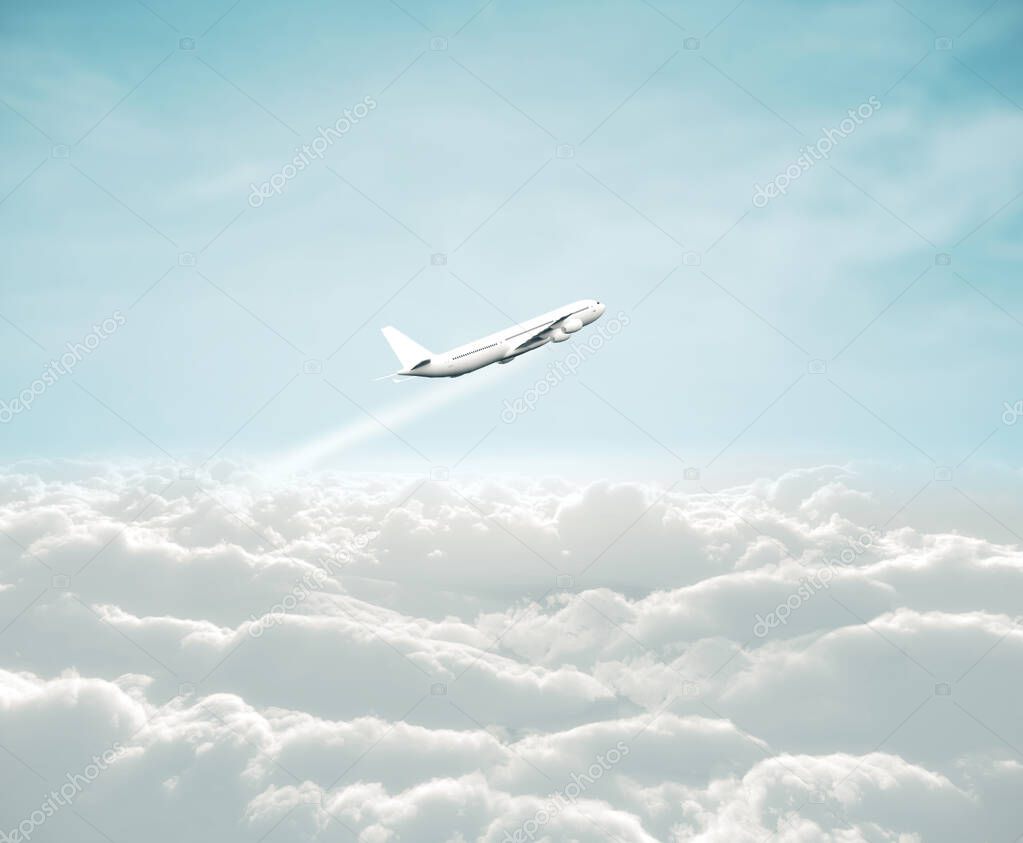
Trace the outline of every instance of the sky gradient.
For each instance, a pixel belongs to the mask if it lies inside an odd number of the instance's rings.
[[[609,470],[657,474],[668,450],[694,466],[744,474],[766,465],[852,460],[953,467],[980,445],[972,464],[1003,462],[1019,445],[1000,417],[1023,393],[1018,364],[1022,308],[1018,283],[1022,120],[1018,61],[1019,11],[1013,4],[904,4],[877,2],[694,7],[676,3],[335,5],[124,4],[23,6],[6,11],[0,249],[4,256],[0,396],[16,398],[56,355],[119,310],[127,323],[4,429],[3,458],[168,454],[196,463],[211,455],[264,459],[410,401],[441,399],[457,384],[374,382],[394,366],[378,327],[391,323],[438,351],[573,299],[595,296],[632,319],[628,329],[512,426],[500,426],[501,407],[527,390],[568,347],[556,346],[478,375],[473,397],[423,412],[399,431],[435,464],[450,465],[497,423],[475,458],[490,472],[529,462],[558,472],[585,469],[602,449]],[[327,127],[367,96],[378,106],[257,209],[247,199]],[[871,97],[880,107],[764,208],[754,206],[753,194]],[[334,467],[423,470],[421,458],[383,431],[357,451],[328,459]]]

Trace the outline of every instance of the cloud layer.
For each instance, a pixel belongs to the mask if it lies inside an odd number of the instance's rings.
[[[979,536],[929,532],[892,518],[892,510],[845,470],[826,466],[719,491],[556,480],[449,482],[387,477],[309,479],[270,487],[243,468],[223,463],[200,477],[157,464],[107,466],[60,464],[12,468],[0,477],[0,711],[1,829],[13,840],[427,840],[810,841],[1014,840],[1023,830],[1017,795],[1023,780],[1020,665],[1023,654],[1023,552]]]

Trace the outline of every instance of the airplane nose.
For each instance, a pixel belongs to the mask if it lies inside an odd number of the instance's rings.
[[[598,301],[596,304],[597,312],[598,317],[603,315],[605,311],[606,307],[605,305]]]

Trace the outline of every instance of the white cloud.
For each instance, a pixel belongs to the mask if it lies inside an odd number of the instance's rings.
[[[893,841],[1010,837],[1023,822],[1012,794],[1023,778],[1018,702],[1023,630],[1016,616],[1023,572],[1021,549],[966,535],[926,532],[909,524],[881,532],[765,636],[754,635],[755,620],[787,601],[807,578],[874,526],[881,503],[847,470],[825,467],[711,493],[685,494],[637,484],[543,482],[426,483],[386,477],[273,486],[224,463],[211,476],[183,480],[161,465],[50,467],[0,477],[0,528],[5,532],[0,604],[6,669],[0,672],[0,742],[11,787],[0,799],[10,829],[40,805],[48,791],[116,743],[127,749],[74,802],[34,831],[32,840],[91,838],[90,822],[114,839],[178,840],[197,835],[221,839],[502,841],[529,822],[537,840],[780,840]],[[296,584],[345,546],[352,560],[297,593]],[[568,800],[557,801],[616,746],[628,750]]]

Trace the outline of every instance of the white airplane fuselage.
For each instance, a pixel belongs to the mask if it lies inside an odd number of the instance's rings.
[[[444,352],[435,354],[417,345],[395,329],[386,327],[383,333],[403,364],[399,375],[421,377],[456,377],[492,364],[508,362],[518,356],[552,342],[561,342],[569,339],[572,334],[601,317],[605,311],[605,305],[595,300],[580,300]]]

